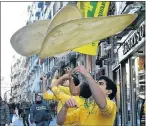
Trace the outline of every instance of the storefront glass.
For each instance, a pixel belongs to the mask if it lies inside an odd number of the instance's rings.
[[[123,89],[121,93],[122,99],[122,114],[123,112],[122,116],[123,120],[122,121],[122,125],[131,126],[132,124],[132,111],[131,96],[131,92],[130,77],[130,67],[129,60],[125,60],[127,61],[123,62],[122,67],[122,79],[123,87],[122,87]]]
[[[132,93],[132,99],[133,109],[132,107],[133,113],[132,117],[133,119],[133,124],[136,124],[134,125],[139,126],[144,125],[145,119],[145,114],[144,114],[145,112],[143,108],[144,108],[145,100],[145,78],[146,80],[144,71],[145,69],[145,63],[144,48],[141,48],[132,56],[131,61],[131,74],[132,90],[133,88]],[[137,53],[139,52],[144,52],[142,53]]]
[[[130,76],[129,69],[129,64],[127,61],[126,66],[126,76],[125,74],[126,78],[126,86],[125,84],[126,91],[125,89],[126,93],[126,100],[125,98],[126,102],[126,113],[127,111],[126,116],[126,121],[128,125],[131,125],[131,113],[132,115],[131,111],[132,113],[131,108],[131,97],[130,92],[131,94],[130,88],[131,90],[130,85],[130,78],[129,74]]]

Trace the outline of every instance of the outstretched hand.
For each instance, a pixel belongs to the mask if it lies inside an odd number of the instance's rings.
[[[69,80],[70,79],[70,75],[69,74],[65,74],[62,76],[63,80]]]
[[[79,65],[81,66],[76,67],[73,72],[79,72],[83,75],[89,74],[88,73],[88,72],[84,66],[83,65]]]
[[[44,74],[43,73],[42,80],[45,81],[47,80],[47,76]]]

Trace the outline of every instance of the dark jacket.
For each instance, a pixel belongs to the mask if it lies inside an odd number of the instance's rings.
[[[14,114],[14,112],[16,107],[14,103],[12,103],[8,105],[9,107],[10,114]]]
[[[37,123],[45,121],[50,121],[52,118],[50,114],[50,112],[49,108],[48,108],[46,103],[43,102],[39,104],[36,103],[31,106],[30,113],[30,122],[33,123],[33,122]]]
[[[9,124],[10,122],[10,117],[9,106],[3,101],[1,101],[0,104],[0,125],[5,124]]]
[[[20,105],[21,113],[22,117],[25,115],[29,115],[30,111],[30,104],[26,102],[22,102]]]

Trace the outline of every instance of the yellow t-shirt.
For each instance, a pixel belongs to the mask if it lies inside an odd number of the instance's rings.
[[[69,119],[64,123],[71,124],[77,122],[81,123],[80,124],[80,125],[93,126],[113,126],[114,124],[115,119],[116,115],[116,104],[112,101],[108,99],[107,100],[107,104],[105,108],[104,109],[100,109],[96,104],[97,103],[94,103],[90,104],[88,108],[82,108],[82,109],[80,108],[76,109],[73,113],[69,115],[67,114],[66,118]]]
[[[58,101],[57,112],[59,112],[59,111],[62,106],[61,100],[60,102],[59,99],[55,96],[53,95],[55,94],[49,94],[48,92],[44,92],[46,93],[43,93],[43,99],[48,100],[54,100]],[[69,88],[70,87],[58,86],[58,88],[66,94],[71,95]],[[51,81],[52,84],[55,80],[56,82],[56,79],[52,79],[52,83]]]
[[[48,100],[54,100],[58,101],[57,112],[59,112],[59,111],[62,106],[62,104],[56,96],[53,95],[55,94],[49,94],[48,92],[44,92],[46,93],[43,93],[43,99]],[[66,94],[71,95],[69,89],[69,87],[59,86],[57,87]]]
[[[71,96],[66,94],[61,90],[57,87],[53,87],[52,90],[56,96],[56,98],[57,96],[62,105],[60,107],[58,112],[61,110],[62,106],[68,99],[72,97],[75,98],[76,101],[79,108],[83,108],[84,110],[84,107],[85,99],[78,96]],[[75,126],[80,125],[79,122],[79,118],[76,118],[76,122],[72,123],[67,123],[71,121],[68,121],[68,119],[67,117],[66,120],[64,124],[65,125],[70,125],[68,126],[73,125],[77,125]],[[76,107],[74,108],[69,108],[67,112],[67,114],[68,116],[74,112],[77,108]]]
[[[78,97],[80,96],[72,96],[68,94],[63,91],[58,87],[53,87],[52,90],[56,97],[58,98],[59,102],[61,102],[61,106],[58,107],[59,109],[58,113],[62,107],[63,104],[64,106],[64,104],[68,99],[72,97],[75,98],[78,105],[79,106],[84,106],[85,99],[83,98]],[[74,109],[75,108],[71,108],[68,112],[72,109],[73,111]]]

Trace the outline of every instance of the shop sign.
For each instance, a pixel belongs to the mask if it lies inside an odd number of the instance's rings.
[[[123,55],[127,54],[130,50],[136,46],[145,36],[145,23],[143,22],[137,30],[126,40],[122,46],[123,46]]]
[[[136,30],[127,38],[123,44],[118,50],[118,62],[120,62],[130,55],[130,54],[144,43],[145,39],[145,22],[146,21],[142,22],[140,26],[139,26],[137,30]]]

